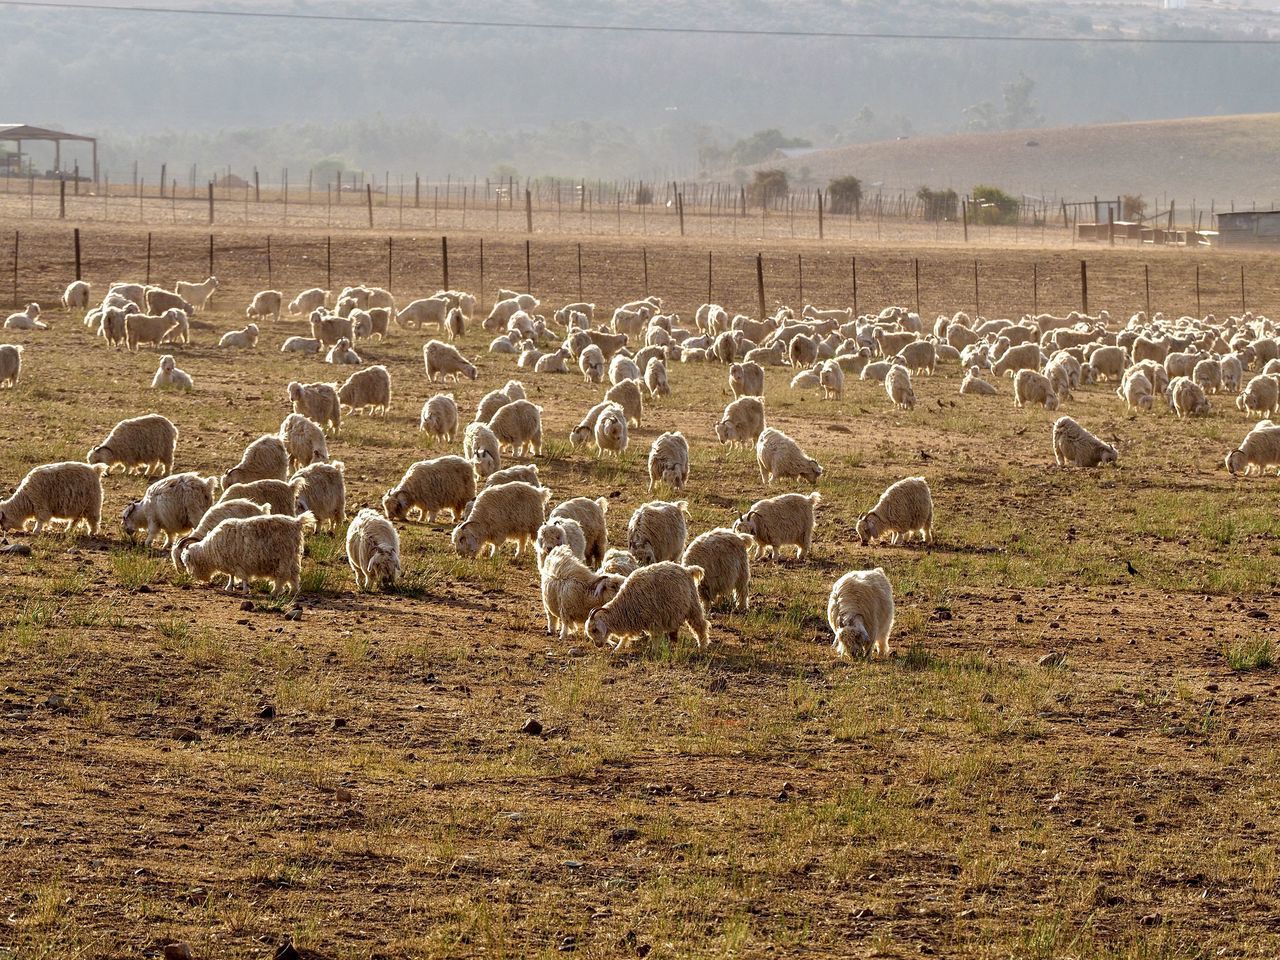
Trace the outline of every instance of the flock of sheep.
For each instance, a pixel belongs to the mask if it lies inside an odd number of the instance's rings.
[[[392,380],[384,365],[363,366],[360,341],[385,337],[393,320],[402,329],[441,331],[422,348],[428,381],[477,380],[477,368],[453,344],[475,319],[475,296],[443,290],[399,309],[386,289],[353,286],[342,291],[330,310],[328,290],[307,289],[286,305],[278,290],[256,293],[246,311],[247,324],[218,341],[227,350],[256,347],[260,320],[279,319],[282,310],[309,318],[311,337],[288,336],[280,350],[322,355],[328,364],[359,366],[344,382],[288,383],[280,393],[292,408],[277,433],[261,436],[221,478],[173,472],[179,430],[156,413],[122,421],[80,462],[51,463],[32,470],[0,507],[0,531],[40,529],[54,519],[98,533],[105,475],[115,468],[160,477],[121,516],[124,533],[168,548],[174,565],[202,583],[224,575],[229,589],[260,579],[278,591],[299,592],[305,536],[315,529],[346,527],[346,555],[359,589],[392,588],[402,572],[397,524],[453,515],[452,546],[462,556],[492,555],[508,542],[535,552],[547,629],[565,639],[573,630],[616,647],[644,634],[675,637],[687,624],[700,647],[708,641],[707,612],[720,600],[747,609],[752,564],[792,546],[803,561],[812,546],[819,492],[789,492],[761,499],[731,523],[690,539],[686,500],[653,500],[630,516],[625,548],[608,546],[607,498],[576,497],[556,504],[530,460],[542,454],[542,413],[516,379],[484,395],[466,427],[451,392],[436,393],[421,408],[420,430],[451,445],[461,432],[461,452],[413,463],[381,500],[381,512],[363,508],[347,523],[344,464],[329,457],[327,439],[340,432],[343,415],[388,413]],[[768,367],[792,367],[791,388],[841,398],[846,378],[881,381],[895,409],[915,407],[914,380],[949,362],[967,369],[960,394],[996,394],[1000,377],[1011,377],[1014,403],[1056,409],[1084,384],[1110,380],[1128,410],[1148,411],[1160,395],[1180,417],[1208,413],[1211,393],[1238,392],[1237,408],[1260,419],[1280,410],[1280,340],[1271,321],[1247,314],[1225,320],[1136,315],[1114,330],[1107,315],[1026,316],[1018,320],[942,316],[928,329],[919,316],[897,306],[856,318],[851,310],[783,309],[757,320],[704,303],[687,326],[650,296],[598,316],[594,303],[568,303],[546,318],[531,294],[505,291],[481,324],[492,337],[489,353],[512,355],[518,368],[535,374],[580,372],[586,382],[606,389],[569,435],[574,449],[594,446],[596,457],[623,454],[648,405],[670,394],[667,363],[722,362],[733,397],[713,431],[720,444],[754,446],[762,484],[801,481],[816,486],[825,469],[791,437],[766,423],[763,385]],[[100,305],[91,305],[89,284],[78,281],[66,288],[64,307],[85,310],[85,323],[111,344],[129,349],[190,342],[190,316],[207,306],[219,283],[212,278],[170,290],[138,284],[113,284]],[[887,655],[894,616],[893,588],[881,568],[848,572],[832,586],[827,615],[838,654]],[[924,477],[907,477],[891,485],[855,527],[861,542],[933,541],[933,499]],[[1094,467],[1117,462],[1117,450],[1065,415],[1052,426],[1051,444],[1058,466]],[[681,432],[663,432],[648,455],[648,490],[662,486],[678,496],[690,481],[689,443]],[[1280,470],[1280,427],[1262,419],[1224,462],[1232,474]],[[196,382],[165,353],[151,385],[192,391]],[[0,344],[0,387],[18,384],[24,348]],[[7,329],[48,329],[33,303],[4,322]]]

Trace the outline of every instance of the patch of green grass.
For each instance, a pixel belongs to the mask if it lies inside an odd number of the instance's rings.
[[[1255,637],[1235,642],[1225,649],[1225,658],[1230,669],[1239,672],[1244,672],[1271,668],[1275,662],[1275,653],[1271,640],[1259,637]]]
[[[165,569],[164,561],[146,547],[124,547],[111,550],[110,564],[114,580],[121,586],[128,589],[135,589],[140,586],[154,584],[162,580]]]

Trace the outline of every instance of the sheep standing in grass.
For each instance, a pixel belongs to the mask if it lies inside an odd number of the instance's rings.
[[[239,463],[223,475],[221,483],[225,487],[239,483],[246,483],[264,479],[285,480],[290,468],[290,457],[283,440],[277,435],[264,435],[251,443],[245,450]]]
[[[221,336],[218,346],[224,348],[255,348],[259,335],[259,329],[256,323],[251,322],[242,329],[230,331]]]
[[[339,526],[345,519],[346,492],[345,487],[345,464],[341,461],[314,463],[297,471],[289,481],[296,495],[296,509],[300,512],[310,512],[316,519],[318,528],[322,530],[327,523],[336,532]]]
[[[665,635],[670,643],[675,643],[681,626],[687,624],[694,634],[699,648],[709,644],[709,630],[698,587],[705,573],[699,566],[687,567],[677,562],[664,561],[644,567],[627,577],[616,596],[591,614],[586,625],[586,633],[595,643],[602,644],[612,636],[618,637],[617,650],[633,638],[647,634]]]
[[[87,309],[90,301],[91,288],[89,283],[81,280],[75,280],[66,287],[61,299],[62,305],[67,309]]]
[[[823,397],[827,400],[843,400],[844,382],[844,372],[838,362],[833,359],[822,362],[818,371],[819,383],[823,391]]]
[[[288,305],[288,312],[292,315],[309,314],[316,309],[326,307],[330,292],[319,288],[310,288],[299,293]]]
[[[1258,374],[1250,380],[1236,400],[1236,405],[1239,410],[1258,417],[1269,418],[1280,411],[1280,377]]]
[[[408,521],[415,512],[427,523],[434,523],[438,514],[445,509],[450,511],[455,521],[461,517],[467,504],[476,497],[476,477],[470,461],[461,457],[451,455],[415,463],[409,467],[400,482],[382,497],[382,506],[386,517],[391,520]]]
[[[912,410],[915,405],[915,397],[910,374],[906,367],[895,365],[889,369],[885,377],[885,391],[895,408],[901,410]]]
[[[154,471],[161,476],[172,472],[178,434],[176,426],[166,418],[156,413],[119,421],[102,442],[90,450],[86,459],[89,464],[108,464],[108,471],[119,465],[127,473],[141,472],[148,477]]]
[[[1064,416],[1055,421],[1052,431],[1052,443],[1056,462],[1059,467],[1070,465],[1082,468],[1089,468],[1117,462],[1118,456],[1117,451],[1084,428],[1072,418]]]
[[[723,528],[717,528],[702,534],[694,539],[685,550],[681,560],[682,566],[703,568],[704,575],[698,587],[700,598],[707,609],[722,598],[731,598],[739,612],[749,608],[750,559],[747,546],[752,543],[751,537]]]
[[[897,356],[911,373],[917,375],[924,374],[933,375],[938,358],[935,344],[930,341],[913,341],[900,349]]]
[[[834,635],[833,644],[838,656],[849,656],[851,651],[858,656],[870,658],[873,654],[886,658],[889,654],[889,639],[893,626],[895,610],[892,587],[883,570],[878,567],[872,570],[847,572],[833,585],[828,602],[827,618]]]
[[[271,513],[292,516],[297,513],[295,491],[288,482],[274,479],[263,479],[250,482],[241,482],[225,487],[220,501],[228,501],[236,499],[244,499],[269,506]]]
[[[384,417],[388,413],[391,400],[391,379],[387,367],[380,365],[375,365],[355,372],[338,388],[338,396],[341,407],[353,414],[361,412],[374,413]]]
[[[151,546],[158,534],[164,536],[163,545],[173,545],[181,535],[187,534],[196,527],[213,504],[220,484],[218,477],[201,477],[194,473],[181,473],[166,477],[150,485],[141,500],[130,502],[123,511],[121,522],[126,537],[132,541],[138,531],[145,530],[144,546]]]
[[[489,475],[481,486],[486,487],[496,486],[512,482],[524,482],[537,486],[541,484],[536,464],[523,464],[505,468]]]
[[[599,384],[603,382],[606,371],[604,357],[599,347],[593,344],[589,344],[578,354],[578,365],[584,377],[584,381],[594,384]]]
[[[346,554],[359,590],[369,590],[375,586],[389,590],[401,576],[400,544],[398,534],[393,524],[372,509],[363,508],[351,522],[346,535]]]
[[[604,410],[597,415],[593,429],[593,434],[597,448],[597,458],[601,457],[606,451],[618,457],[627,450],[629,439],[627,417],[622,407],[614,403],[608,403]]]
[[[571,518],[562,516],[555,518],[550,518],[542,524],[538,531],[535,543],[535,552],[539,568],[552,549],[561,546],[567,546],[577,559],[585,561],[586,537],[580,525]]]
[[[328,314],[322,309],[316,309],[310,315],[310,325],[313,338],[320,341],[321,349],[326,349],[332,346],[342,339],[350,340],[354,335],[352,322],[347,318]]]
[[[108,470],[105,464],[88,465],[76,462],[59,462],[36,467],[27,474],[9,498],[0,501],[0,533],[12,530],[24,530],[28,522],[34,521],[33,534],[39,534],[44,524],[52,520],[65,521],[68,534],[84,523],[90,535],[97,535],[100,523],[103,498],[102,479]]]
[[[327,461],[329,458],[326,439],[323,431],[318,424],[301,414],[291,413],[282,422],[278,435],[288,454],[290,470],[294,471],[317,462]]]
[[[1014,379],[1014,402],[1016,407],[1022,408],[1029,404],[1042,404],[1046,410],[1057,410],[1059,399],[1050,380],[1041,374],[1029,369],[1023,369],[1018,371]]]
[[[205,281],[198,283],[183,281],[176,281],[174,289],[175,294],[190,304],[193,311],[205,309],[219,285],[218,279],[214,276],[210,276]]]
[[[420,415],[419,428],[434,440],[442,439],[447,443],[451,443],[456,433],[459,419],[458,409],[452,393],[434,395],[425,402]]]
[[[432,339],[423,348],[424,362],[428,379],[433,382],[439,379],[456,381],[465,378],[474,381],[477,377],[476,367],[464,357],[453,345]]]
[[[754,446],[765,428],[765,415],[763,402],[759,398],[752,396],[741,396],[725,406],[721,420],[714,426],[717,439],[721,444]]]
[[[566,640],[571,633],[584,626],[594,611],[614,598],[622,587],[625,577],[611,573],[595,572],[581,562],[567,545],[552,548],[539,565],[542,598],[548,634],[559,633],[560,640]]]
[[[1152,408],[1153,400],[1153,392],[1151,383],[1144,372],[1140,369],[1135,368],[1125,375],[1116,392],[1125,402],[1127,411],[1132,412],[1135,408],[1144,411],[1148,411]]]
[[[807,456],[797,442],[781,431],[774,428],[765,428],[760,434],[756,444],[756,454],[762,482],[772,484],[775,480],[792,478],[803,479],[816,485],[823,472],[822,466],[815,460]]]
[[[1247,476],[1253,473],[1264,474],[1268,468],[1274,468],[1280,476],[1280,427],[1267,420],[1259,422],[1246,436],[1237,449],[1226,456],[1225,465],[1232,475],[1242,472]]]
[[[341,403],[336,383],[315,383],[305,384],[295,381],[288,383],[287,392],[293,412],[301,414],[324,428],[332,427],[335,432],[339,432],[341,425]]]
[[[476,475],[483,479],[500,469],[502,464],[500,444],[497,437],[487,424],[474,422],[467,426],[463,438],[463,455],[474,464]]]
[[[179,341],[184,342],[189,338],[188,334],[187,317],[181,310],[173,309],[159,315],[152,315],[137,313],[129,313],[124,316],[124,341],[128,350],[136,353],[140,346],[146,344],[157,346],[163,342]]]
[[[764,370],[759,364],[753,361],[730,364],[729,373],[729,385],[735,399],[746,396],[755,397],[762,397],[764,393]]]
[[[1187,376],[1178,376],[1172,380],[1166,391],[1166,397],[1178,418],[1209,415],[1211,409],[1211,404],[1201,387]]]
[[[1218,393],[1223,384],[1221,361],[1215,358],[1207,358],[1198,361],[1193,369],[1192,376],[1193,381],[1206,393]]]
[[[171,552],[171,560],[176,570],[182,571],[181,551],[187,544],[201,540],[224,519],[243,519],[248,517],[268,515],[272,512],[270,505],[243,498],[235,498],[229,500],[223,499],[212,505],[200,518],[196,526],[186,535],[173,540]]]
[[[640,569],[640,564],[629,551],[619,548],[610,548],[605,554],[598,569],[600,573],[610,573],[625,577]]]
[[[594,429],[600,415],[606,410],[614,406],[610,401],[602,401],[593,406],[586,414],[583,419],[570,433],[571,447],[578,448],[591,441],[594,437]]]
[[[489,428],[498,440],[500,450],[510,450],[514,456],[520,457],[540,455],[542,442],[541,408],[527,400],[521,399],[502,406],[489,422]]]
[[[656,483],[661,481],[677,492],[683,491],[689,472],[689,445],[682,432],[665,432],[653,441],[648,458],[649,492],[651,493]]]
[[[624,410],[629,426],[640,427],[643,410],[643,401],[639,383],[634,380],[624,380],[611,387],[606,393],[604,399],[619,405]]]
[[[11,388],[16,387],[20,377],[24,347],[20,345],[0,344],[0,388]]]
[[[266,290],[255,294],[245,311],[246,317],[251,320],[271,318],[276,321],[280,320],[280,315],[283,303],[283,296],[280,291]]]
[[[812,545],[815,526],[815,512],[821,501],[821,495],[815,491],[807,495],[797,494],[785,494],[757,501],[745,514],[734,522],[732,531],[745,535],[751,541],[753,555],[762,558],[769,557],[780,558],[782,547],[796,546],[798,560],[806,559]]]
[[[660,359],[653,357],[647,361],[644,374],[644,382],[651,398],[665,397],[670,395],[670,390],[665,363]]]
[[[8,316],[4,323],[4,328],[12,330],[49,330],[49,325],[39,320],[40,308],[38,303],[32,302],[27,304],[23,311],[14,313]]]
[[[683,500],[674,502],[654,501],[642,505],[633,512],[628,525],[628,549],[642,566],[662,561],[678,560],[685,549],[688,532],[688,502]]]
[[[514,542],[516,558],[520,555],[522,547],[531,547],[544,521],[547,503],[553,493],[549,488],[533,486],[525,483],[516,482],[483,489],[476,498],[466,520],[455,528],[451,536],[455,550],[460,556],[475,557],[488,545],[490,557],[507,542]]]
[[[906,543],[916,534],[923,543],[931,543],[933,539],[932,529],[933,507],[930,488],[924,477],[910,477],[896,482],[884,491],[873,508],[858,519],[856,529],[861,543],[865,546],[888,535],[895,546],[901,538]]]
[[[584,559],[588,564],[597,565],[601,563],[608,549],[607,523],[608,499],[603,496],[594,500],[586,497],[576,497],[558,504],[548,515],[548,521],[560,518],[573,519],[583,531],[585,539]],[[538,484],[536,469],[531,482]]]
[[[151,383],[152,388],[170,387],[184,391],[189,391],[193,389],[193,381],[189,374],[178,368],[174,357],[170,355],[165,355],[161,357],[160,363]]]
[[[197,582],[208,582],[220,574],[228,577],[228,589],[234,588],[237,579],[247,588],[251,579],[266,580],[275,594],[299,592],[305,532],[314,528],[314,520],[308,514],[298,517],[275,515],[224,520],[203,539],[183,546],[180,555],[184,568]]]

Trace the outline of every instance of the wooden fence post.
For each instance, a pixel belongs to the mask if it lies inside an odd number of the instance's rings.
[[[1087,263],[1083,258],[1080,262],[1080,274],[1081,290],[1082,312],[1088,316],[1088,292],[1087,269]]]
[[[59,219],[65,220],[66,216],[66,180],[64,178],[59,180]]]
[[[980,297],[978,260],[975,257],[973,268],[975,307],[975,323],[980,315]]]
[[[1149,272],[1149,265],[1144,263],[1144,281],[1145,295],[1146,311],[1149,318],[1151,314],[1150,283]]]
[[[14,241],[13,264],[13,306],[15,310],[19,308],[20,304],[19,297],[19,260],[20,238],[20,231],[15,230]]]
[[[326,236],[326,286],[329,291],[332,291],[332,249],[331,236]]]
[[[480,307],[483,308],[484,304],[484,248],[482,237],[479,242],[479,267],[480,279],[479,302]]]
[[[532,206],[532,197],[531,192],[527,186],[525,192],[526,228],[526,232],[531,235],[533,231]]]
[[[851,258],[852,270],[852,284],[853,302],[852,306],[855,320],[858,315],[858,291],[857,268],[857,256]]]
[[[766,308],[764,280],[762,254],[758,252],[756,260],[757,290],[758,295],[759,317],[762,321],[766,316]]]
[[[75,265],[75,279],[78,281],[82,279],[81,262],[81,244],[80,229],[75,227],[73,233],[74,243]]]
[[[165,196],[167,170],[167,164],[162,162],[160,182],[160,198],[164,200]]]
[[[915,302],[917,315],[920,315],[920,276],[919,259],[914,257],[913,261],[915,290]]]
[[[649,295],[649,275],[647,257],[647,247],[642,247],[643,273],[643,286],[645,298]]]
[[[532,289],[531,276],[531,242],[526,240],[525,248],[526,256],[526,292],[531,293]]]
[[[372,183],[366,183],[366,195],[368,222],[368,226],[371,230],[374,225],[374,220],[372,196]]]
[[[447,236],[442,235],[441,240],[442,276],[442,289],[446,290],[450,290],[449,281],[448,248],[447,240]]]
[[[387,289],[390,290],[393,285],[393,238],[388,235],[387,242]]]
[[[149,286],[151,277],[152,243],[152,233],[148,231],[147,238],[146,256],[145,277],[145,283]]]
[[[822,191],[818,189],[817,193],[818,215],[818,232],[820,240],[824,238],[824,199]]]
[[[962,200],[962,213],[963,235],[964,242],[968,243],[968,228],[967,205],[967,200]]]
[[[1195,269],[1195,283],[1197,310],[1197,317],[1203,318],[1201,306],[1200,266],[1197,262]]]
[[[580,242],[577,245],[577,268],[578,290],[578,296],[580,303],[583,299],[582,264],[582,246]]]
[[[214,223],[214,186],[212,181],[208,181],[208,222],[210,226]]]
[[[679,229],[681,237],[685,236],[684,215],[683,192],[677,192],[676,196],[678,217],[679,217]]]

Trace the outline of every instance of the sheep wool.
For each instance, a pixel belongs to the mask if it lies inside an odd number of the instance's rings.
[[[243,498],[236,498],[228,500],[220,500],[209,508],[200,518],[195,528],[185,535],[173,540],[171,554],[172,563],[176,570],[182,571],[181,551],[187,544],[201,540],[224,519],[242,519],[247,517],[268,515],[272,512],[269,504],[262,504]]]
[[[487,545],[491,557],[507,542],[515,543],[515,557],[519,556],[522,548],[531,547],[544,521],[547,504],[552,494],[551,489],[518,482],[482,489],[466,519],[454,529],[451,538],[456,552],[461,556],[476,557]]]
[[[577,497],[562,502],[552,509],[548,517],[548,521],[563,517],[574,520],[584,533],[585,541],[584,558],[587,563],[594,566],[602,562],[608,548],[607,520],[608,498],[602,497],[593,500],[586,497]],[[537,485],[538,481],[535,469],[531,480],[527,481]]]
[[[141,500],[129,502],[122,513],[121,524],[126,537],[132,541],[139,531],[145,530],[144,546],[151,546],[159,534],[163,536],[162,545],[172,545],[178,538],[194,529],[213,504],[221,481],[216,477],[202,477],[194,473],[181,473],[166,477],[150,485]]]
[[[165,416],[150,414],[118,422],[102,442],[90,450],[86,459],[89,464],[108,464],[109,471],[118,465],[129,474],[140,472],[149,477],[153,471],[164,476],[172,471],[179,430]]]
[[[389,410],[391,399],[391,379],[387,368],[382,365],[373,365],[353,373],[338,389],[339,402],[343,409],[352,413],[363,413],[377,414],[385,417]]]
[[[341,461],[313,463],[297,471],[289,481],[295,492],[296,508],[299,512],[309,512],[316,518],[317,528],[322,530],[327,523],[335,532],[345,519],[345,464]]]
[[[893,626],[895,610],[892,587],[882,568],[864,571],[851,571],[845,574],[833,585],[828,601],[827,618],[834,635],[833,644],[838,656],[849,656],[851,652],[860,657],[889,656],[889,639]]]
[[[266,580],[275,594],[299,592],[305,532],[314,528],[314,520],[307,514],[298,517],[274,515],[224,520],[201,540],[185,545],[180,553],[183,566],[197,582],[207,582],[219,575],[227,575],[229,589],[234,587],[237,580],[247,586],[251,579]]]
[[[689,445],[683,434],[679,431],[663,433],[654,440],[649,453],[648,464],[649,485],[647,491],[652,492],[656,483],[661,482],[676,492],[683,491],[689,472]]]
[[[1059,467],[1070,465],[1082,468],[1096,467],[1117,461],[1118,455],[1116,450],[1091,433],[1070,417],[1063,416],[1056,421],[1052,430],[1052,443],[1056,462]]]
[[[663,635],[672,643],[676,641],[680,627],[687,624],[693,633],[698,647],[706,646],[709,642],[708,626],[698,587],[705,574],[701,567],[685,566],[675,561],[664,561],[643,567],[626,578],[616,596],[591,614],[586,624],[586,633],[595,643],[602,644],[612,637],[618,637],[617,649],[636,637],[646,634]]]
[[[858,519],[856,530],[861,543],[865,546],[886,536],[894,546],[901,540],[909,541],[913,535],[918,535],[922,542],[931,543],[933,539],[932,529],[933,507],[929,485],[924,477],[912,477],[897,481],[885,490],[873,508]]]
[[[790,493],[760,500],[753,504],[745,514],[733,523],[733,531],[749,537],[754,556],[779,558],[782,547],[794,546],[797,550],[797,560],[805,560],[812,546],[816,510],[821,502],[821,495],[815,491],[807,495]]]
[[[24,478],[10,497],[0,501],[0,532],[25,529],[27,522],[34,521],[33,534],[39,534],[44,525],[53,520],[66,522],[66,533],[71,533],[84,523],[90,535],[97,535],[100,524],[103,498],[102,479],[109,468],[103,463],[91,465],[75,462],[58,462],[34,468]]]
[[[236,483],[224,488],[221,500],[245,499],[269,506],[273,514],[292,516],[297,513],[295,491],[288,482],[274,479],[263,479],[250,482]]]
[[[798,443],[781,431],[774,428],[765,428],[760,434],[756,444],[757,459],[762,482],[770,484],[779,479],[803,479],[816,485],[824,470],[817,461],[807,456]]]
[[[223,488],[238,483],[246,483],[264,479],[286,480],[291,465],[289,455],[284,443],[278,435],[264,435],[251,443],[245,450],[239,463],[222,476]]]
[[[465,506],[476,497],[476,476],[470,461],[461,457],[450,455],[415,463],[409,467],[399,483],[385,494],[382,500],[383,511],[388,519],[406,521],[415,513],[429,523],[434,523],[438,514],[447,508],[455,519],[461,518]]]
[[[701,567],[705,573],[698,587],[699,595],[706,609],[722,598],[732,599],[737,610],[744,611],[749,607],[750,561],[748,547],[753,541],[750,537],[728,529],[718,528],[699,535],[687,546],[680,563],[686,567]]]
[[[642,505],[633,512],[628,525],[628,549],[642,566],[664,561],[678,560],[685,549],[688,532],[688,501],[681,500],[672,502],[654,501]]]
[[[566,640],[571,633],[583,627],[594,611],[616,597],[626,577],[613,573],[593,571],[580,560],[567,545],[552,547],[540,564],[541,592],[548,635],[558,633],[561,640]]]
[[[452,393],[434,395],[424,403],[420,416],[419,428],[434,440],[443,439],[447,444],[452,442],[457,430],[459,418],[459,412]]]

